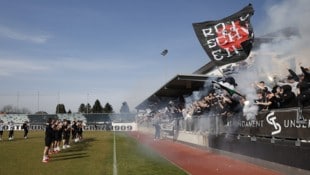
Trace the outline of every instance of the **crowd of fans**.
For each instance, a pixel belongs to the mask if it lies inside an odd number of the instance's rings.
[[[301,67],[302,73],[303,74],[297,75],[291,71],[293,70],[288,71],[292,74],[287,76],[287,78],[281,81],[277,82],[272,88],[268,88],[263,81],[257,84],[257,95],[258,97],[256,101],[255,101],[258,106],[260,111],[265,110],[281,108],[298,107],[302,108],[309,105],[310,99],[310,72],[308,68]]]
[[[181,126],[183,123],[183,129],[190,131],[194,131],[195,120],[207,114],[209,115],[216,115],[221,117],[225,124],[230,117],[239,118],[244,117],[243,108],[247,103],[247,96],[239,93],[236,93],[238,88],[234,78],[230,77],[225,77],[220,80],[233,86],[233,89],[216,86],[220,83],[211,83],[208,93],[202,96],[197,100],[192,101],[186,104],[184,99],[180,99],[169,102],[164,108],[158,109],[152,111],[153,114],[148,116],[151,120],[152,116],[158,115],[162,117],[162,119],[166,118],[170,121],[177,121],[177,126],[181,121]],[[250,103],[257,106],[258,111],[267,111],[273,109],[277,109],[295,107],[300,107],[300,109],[310,105],[310,70],[307,68],[301,67],[302,74],[298,75],[290,69],[287,77],[273,82],[273,87],[268,87],[264,81],[257,82],[253,82],[250,88],[254,88],[256,93],[256,98]]]

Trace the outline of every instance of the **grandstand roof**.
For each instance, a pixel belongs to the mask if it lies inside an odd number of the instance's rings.
[[[194,74],[205,74],[209,72],[214,69],[215,65],[215,63],[211,61],[209,62],[208,63],[204,65],[193,73]]]
[[[156,101],[158,96],[159,97],[171,97],[176,98],[185,95],[189,95],[194,91],[200,90],[204,85],[205,82],[208,78],[209,77],[204,75],[198,74],[193,74],[189,75],[177,75],[165,84],[148,98],[141,103],[136,107],[137,110],[146,108],[149,103],[149,102]]]

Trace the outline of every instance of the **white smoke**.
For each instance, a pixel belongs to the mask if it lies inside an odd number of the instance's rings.
[[[247,120],[253,120],[257,117],[255,117],[258,111],[258,107],[257,106],[253,104],[254,100],[257,99],[256,92],[253,83],[257,81],[258,79],[258,77],[254,69],[251,68],[238,73],[235,77],[234,75],[236,81],[238,84],[238,90],[243,94],[246,96],[246,102],[244,103],[243,112],[243,113]]]
[[[256,99],[256,93],[252,83],[263,81],[270,87],[274,86],[274,77],[282,79],[289,75],[288,69],[296,70],[297,73],[301,73],[299,66],[310,67],[310,60],[308,57],[310,54],[310,50],[308,47],[310,36],[310,23],[308,19],[310,16],[310,1],[306,0],[291,1],[287,0],[285,1],[281,1],[277,4],[270,6],[266,9],[267,13],[267,20],[262,22],[265,31],[258,31],[265,34],[274,33],[272,42],[261,44],[257,50],[252,51],[252,57],[254,60],[249,59],[246,61],[254,61],[251,68],[243,71],[234,77],[239,85],[238,88],[242,93],[246,95],[247,101],[246,105],[244,107],[243,112],[248,120],[254,119],[258,109],[255,105],[252,104],[254,99]],[[292,35],[287,35],[287,33],[280,33],[285,29],[289,29]]]
[[[310,53],[308,46],[310,37],[309,29],[310,31],[310,23],[308,19],[310,16],[310,1],[306,0],[301,0],[295,1],[285,0],[287,1],[282,1],[278,4],[271,6],[267,9],[268,20],[263,23],[266,31],[263,31],[263,33],[275,32],[285,28],[292,27],[296,28],[299,33],[299,36],[292,36],[286,39],[281,39],[281,35],[274,43],[262,45],[261,50],[259,50],[260,55],[267,52],[275,54],[279,56],[270,63],[278,63],[276,68],[273,67],[274,70],[278,68],[282,65],[285,65],[285,61],[290,58],[296,58],[297,66],[299,63],[305,66],[309,66],[310,61],[307,57]],[[261,60],[265,67],[268,62],[268,58],[271,62],[270,56],[265,59]],[[288,72],[283,72],[286,74]]]

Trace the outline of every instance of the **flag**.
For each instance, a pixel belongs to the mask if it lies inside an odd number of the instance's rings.
[[[168,51],[167,49],[166,49],[162,51],[161,54],[163,56],[167,55]]]
[[[245,96],[235,90],[225,86],[218,82],[214,81],[212,81],[213,84],[217,84],[221,89],[226,90],[229,94],[231,96],[235,94],[236,94],[242,97],[246,97]]]
[[[220,20],[213,21],[209,21],[198,23],[193,23],[193,27],[196,34],[200,43],[212,61],[218,66],[240,61],[246,59],[251,51],[254,38],[253,28],[252,27],[250,21],[251,16],[254,14],[254,10],[250,4],[241,10],[231,15]]]
[[[289,72],[291,77],[297,82],[299,82],[299,77],[292,69],[288,69]]]

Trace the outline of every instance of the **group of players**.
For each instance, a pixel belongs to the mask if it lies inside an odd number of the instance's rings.
[[[8,131],[8,140],[10,141],[14,139],[14,133],[15,125],[13,121],[11,121],[6,124],[1,120],[0,121],[0,142],[3,138],[3,133],[5,129],[5,127],[6,127]],[[27,139],[28,137],[29,126],[29,122],[27,121],[25,121],[21,127],[24,131],[24,138]]]
[[[62,144],[62,149],[65,149],[70,148],[70,137],[74,142],[78,142],[82,140],[83,126],[83,125],[82,121],[73,121],[72,124],[70,120],[63,120],[63,121],[50,118],[47,122],[46,124],[45,135],[45,145],[43,153],[43,157],[42,161],[43,163],[47,163],[50,159],[50,155],[53,154],[57,153],[61,150],[61,146]]]

